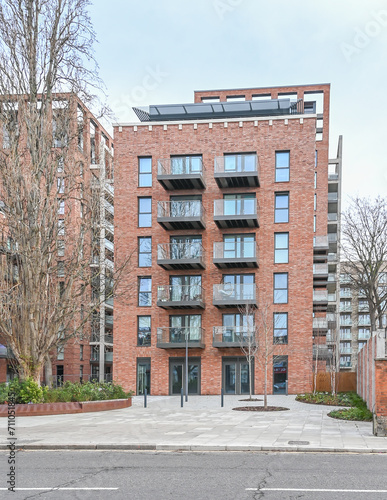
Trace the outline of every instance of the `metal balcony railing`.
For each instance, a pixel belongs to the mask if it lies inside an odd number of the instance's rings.
[[[313,318],[313,330],[316,331],[326,331],[328,328],[328,322],[327,318]]]
[[[313,264],[313,272],[314,276],[319,277],[323,277],[321,276],[327,277],[328,275],[328,264],[322,263],[320,264]]]
[[[218,326],[213,328],[213,347],[237,347],[249,345],[255,345],[255,339],[254,332],[250,329],[246,327],[236,327]]]
[[[198,156],[188,156],[184,157],[175,157],[164,159],[158,159],[158,175],[167,176],[199,174],[203,174],[204,169],[202,159]]]
[[[222,199],[214,200],[214,216],[231,216],[229,217],[238,216],[240,217],[245,216],[257,216],[257,206],[258,206],[256,198],[250,198],[248,199]]]
[[[91,336],[91,343],[95,343],[97,342],[99,343],[101,338],[101,334],[97,332],[93,332]],[[103,338],[105,343],[113,344],[113,335],[105,334],[104,333]]]
[[[164,285],[158,286],[157,297],[157,305],[161,307],[195,307],[204,308],[204,290],[201,285]]]
[[[162,348],[185,348],[188,343],[188,348],[204,348],[203,338],[204,340],[204,329],[200,327],[162,327],[157,329],[157,347]]]
[[[232,187],[257,187],[260,185],[259,176],[259,164],[257,154],[245,154],[227,155],[215,158],[214,171],[214,176],[217,183],[221,188]]]
[[[328,302],[328,294],[327,290],[314,290],[313,293],[313,302],[319,303],[320,302]]]
[[[256,287],[255,283],[249,284],[238,284],[224,283],[222,284],[215,284],[213,287],[213,301],[214,305],[223,306],[235,306],[248,304],[255,305],[257,304],[256,295]]]
[[[319,250],[317,249],[328,250],[328,236],[315,236],[313,240],[314,249]]]
[[[171,268],[200,267],[204,268],[205,256],[205,252],[202,243],[199,241],[186,241],[188,242],[174,243],[163,243],[158,245],[157,258],[157,263],[162,266],[167,266],[167,268]]]
[[[174,201],[159,201],[158,204],[157,221],[167,229],[198,229],[205,228],[205,223],[204,218],[205,214],[205,210],[201,200],[181,200]]]
[[[258,249],[255,241],[242,241],[232,242],[227,241],[223,242],[214,242],[213,249],[213,263],[219,267],[258,267]]]

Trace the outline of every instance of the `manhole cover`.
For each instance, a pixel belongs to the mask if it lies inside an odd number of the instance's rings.
[[[291,445],[308,445],[311,443],[308,441],[289,441],[288,444]]]

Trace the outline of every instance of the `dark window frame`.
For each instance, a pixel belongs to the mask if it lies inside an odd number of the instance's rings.
[[[139,188],[148,187],[152,187],[153,178],[152,175],[152,157],[150,156],[139,156],[138,159],[138,186]],[[141,171],[141,160],[150,160],[150,171]],[[144,183],[146,184],[142,184],[141,179],[142,179],[141,175],[144,178],[148,178],[149,174],[150,176],[150,184]]]
[[[142,236],[138,237],[138,267],[143,268],[148,267],[152,267],[152,237],[150,236]],[[141,251],[141,245],[140,241],[142,240],[150,240],[150,251]],[[141,262],[141,256],[149,256],[147,257],[143,257],[150,259],[150,263],[147,263],[147,265],[142,265]]]
[[[152,227],[152,197],[148,196],[144,197],[138,197],[138,227]],[[140,209],[142,199],[143,200],[150,200],[150,212],[141,212]],[[150,215],[150,223],[151,224],[147,225],[140,224],[141,216],[142,215]]]
[[[286,304],[288,303],[289,287],[289,277],[287,272],[283,273],[274,273],[273,280],[273,303],[276,304]],[[286,276],[286,286],[285,288],[281,287],[276,287],[276,277],[279,276]],[[285,293],[282,291],[286,291],[286,300],[278,300],[278,298],[276,298],[276,292],[279,293]]]
[[[275,151],[275,182],[290,182],[290,150],[277,150],[279,151]],[[288,158],[288,164],[286,167],[278,166],[277,161],[277,155],[283,154],[287,152]],[[287,179],[285,180],[281,179],[277,179],[277,175],[279,176],[284,170],[287,170]]]
[[[137,346],[141,346],[150,347],[151,345],[151,326],[152,320],[151,315],[138,315],[137,318]],[[149,326],[145,327],[141,327],[142,331],[140,333],[140,319],[142,319],[143,318],[149,318]]]
[[[284,191],[286,192],[275,192],[274,209],[274,223],[278,224],[279,223],[289,223],[289,212],[290,200],[290,196],[288,191]],[[287,198],[287,207],[277,207],[277,199],[283,198],[286,196]],[[277,215],[286,211],[287,213],[287,220],[277,220]]]

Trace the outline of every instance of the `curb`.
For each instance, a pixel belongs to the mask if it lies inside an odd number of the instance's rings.
[[[349,448],[331,448],[327,447],[311,448],[296,446],[292,447],[288,446],[280,447],[263,446],[225,445],[172,445],[140,444],[114,444],[110,445],[106,444],[65,445],[57,444],[28,444],[17,446],[18,451],[74,450],[91,450],[130,451],[174,451],[179,452],[183,451],[188,452],[222,452],[226,451],[239,452],[272,452],[321,453],[344,453],[367,454],[387,454],[387,448],[375,449]],[[0,445],[0,450],[8,450],[8,445]]]

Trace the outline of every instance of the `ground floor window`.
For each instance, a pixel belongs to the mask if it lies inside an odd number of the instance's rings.
[[[56,368],[56,381],[58,386],[62,385],[63,384],[64,374],[64,366],[62,365],[57,365]]]
[[[245,357],[224,357],[222,360],[222,385],[225,394],[249,394],[249,364]],[[254,378],[253,376],[252,385],[252,393],[254,393]],[[254,375],[254,363],[252,363],[252,372]]]
[[[147,390],[147,394],[150,394],[151,386],[151,363],[150,358],[137,358],[137,395],[142,395],[145,393],[145,389]]]
[[[286,394],[287,389],[288,373],[288,356],[273,356],[273,394]]]
[[[181,388],[185,392],[186,382],[186,362],[185,358],[170,358],[169,363],[169,390],[170,394],[181,394]],[[188,358],[188,394],[200,394],[200,386],[201,364],[200,358]]]

